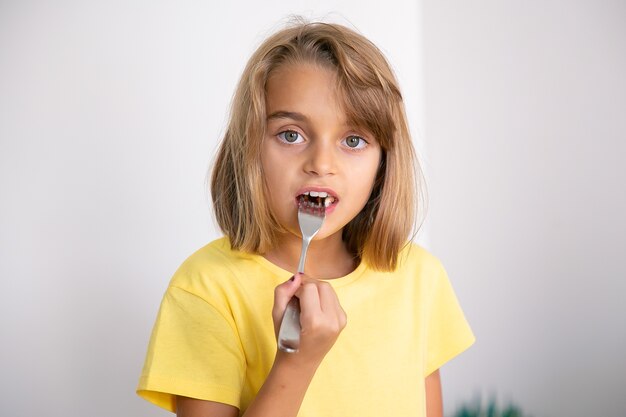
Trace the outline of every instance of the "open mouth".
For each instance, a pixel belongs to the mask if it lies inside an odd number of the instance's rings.
[[[337,201],[336,197],[330,195],[326,192],[307,191],[297,197],[298,205],[302,207],[312,208],[316,209],[327,208],[329,207]]]

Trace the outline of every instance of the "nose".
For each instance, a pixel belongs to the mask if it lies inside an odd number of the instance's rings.
[[[324,141],[318,140],[309,146],[306,153],[306,159],[303,168],[309,174],[319,176],[323,176],[335,174],[337,169],[337,163],[336,156],[334,152],[335,150],[330,141]]]

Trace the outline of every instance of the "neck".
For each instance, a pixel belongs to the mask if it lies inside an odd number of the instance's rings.
[[[353,271],[358,264],[358,260],[351,254],[348,251],[345,244],[341,238],[341,231],[320,240],[312,240],[308,248],[305,265],[305,274],[310,277],[321,279],[329,279],[338,278],[346,275]],[[288,233],[280,237],[279,242],[275,247],[263,255],[268,260],[278,266],[286,270],[295,272],[297,268],[302,246],[302,238]]]

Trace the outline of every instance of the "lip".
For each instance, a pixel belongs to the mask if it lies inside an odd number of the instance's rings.
[[[335,208],[340,200],[336,192],[332,189],[327,187],[311,186],[306,186],[297,190],[294,200],[295,205],[298,206],[298,202],[297,197],[305,193],[313,191],[318,192],[326,192],[330,196],[334,197],[334,202],[330,206],[325,208],[325,213],[330,214]]]
[[[305,193],[306,192],[314,191],[317,192],[325,192],[331,196],[336,200],[338,201],[339,199],[337,194],[333,189],[325,187],[310,186],[306,186],[301,188],[296,192],[296,198],[300,195]]]

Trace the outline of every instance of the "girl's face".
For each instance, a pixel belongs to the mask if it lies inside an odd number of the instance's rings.
[[[341,237],[341,229],[361,211],[370,196],[381,157],[381,146],[370,133],[349,123],[338,99],[334,72],[313,64],[288,64],[274,70],[266,85],[266,106],[267,116],[266,135],[262,144],[261,159],[271,209],[281,225],[294,235],[301,236],[297,220],[298,198],[305,193],[320,193],[322,199],[327,194],[326,221],[315,239],[323,239],[330,236]]]

